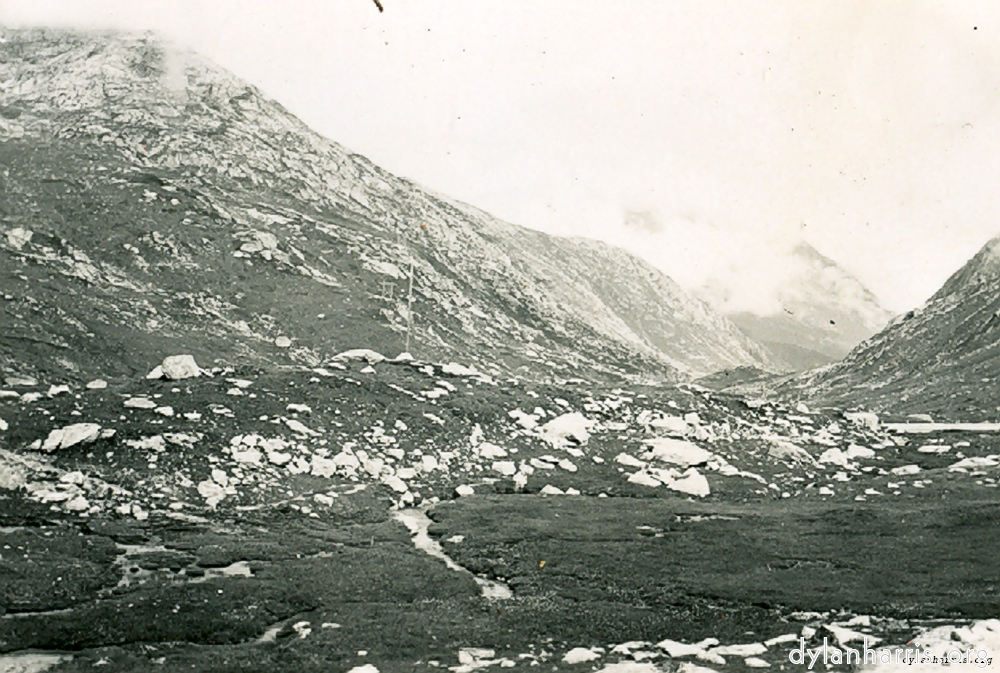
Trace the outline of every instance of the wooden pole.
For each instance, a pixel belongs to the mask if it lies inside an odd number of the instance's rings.
[[[410,267],[409,272],[409,284],[407,302],[407,322],[406,343],[405,352],[410,353],[410,340],[412,329],[413,278],[414,276],[414,258],[411,251]]]

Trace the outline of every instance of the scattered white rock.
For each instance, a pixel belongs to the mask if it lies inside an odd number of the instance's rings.
[[[284,419],[284,422],[289,429],[298,434],[310,436],[318,436],[319,433],[309,428],[296,419]]]
[[[51,385],[46,394],[50,397],[54,397],[63,394],[69,394],[72,390],[66,385]]]
[[[458,659],[460,664],[467,665],[477,664],[483,660],[490,660],[494,659],[496,655],[495,650],[484,648],[460,648],[458,652]]]
[[[95,441],[100,436],[101,426],[94,423],[80,423],[67,426],[63,428],[52,430],[41,446],[41,450],[49,452]]]
[[[374,665],[370,664],[366,664],[362,665],[356,666],[346,672],[348,673],[380,673],[378,669]]]
[[[772,647],[775,645],[798,641],[799,637],[798,633],[789,633],[774,637],[764,641],[765,646]]]
[[[616,462],[627,467],[633,467],[642,469],[646,467],[647,463],[623,452],[618,454],[615,459]]]
[[[124,401],[124,406],[129,408],[148,409],[154,409],[158,406],[157,403],[145,397],[133,397]]]
[[[688,441],[670,438],[656,438],[646,440],[642,443],[649,447],[643,458],[647,460],[656,460],[684,467],[703,465],[713,458],[713,454]]]
[[[662,485],[662,482],[655,478],[645,471],[640,471],[633,474],[628,478],[628,482],[644,486],[653,487],[658,487]]]
[[[68,511],[73,512],[80,512],[85,511],[90,508],[90,504],[84,496],[79,495],[64,504],[63,508]]]
[[[108,384],[105,380],[101,379],[96,379],[91,381],[86,384],[86,388],[90,390],[99,390],[107,388]]]
[[[576,465],[567,459],[562,459],[557,463],[560,468],[569,472],[574,473],[578,471],[578,469]]]
[[[278,451],[267,451],[267,457],[269,462],[276,465],[285,465],[292,459],[292,455],[290,453]]]
[[[478,376],[479,372],[472,368],[466,367],[457,363],[452,362],[446,364],[441,367],[443,373],[455,376],[469,377],[470,376]]]
[[[260,464],[263,457],[261,451],[255,448],[250,448],[245,450],[240,450],[234,449],[231,454],[234,461],[238,463],[249,464]]]
[[[475,451],[482,457],[488,459],[494,459],[507,457],[508,453],[505,449],[489,442],[482,442]]]
[[[276,347],[282,348],[287,348],[291,347],[292,343],[291,339],[286,336],[278,336],[274,341]]]
[[[563,657],[562,661],[567,664],[578,664],[596,660],[600,658],[601,654],[589,648],[577,647],[567,652]]]
[[[541,436],[554,445],[561,446],[568,444],[574,444],[581,445],[586,444],[590,437],[590,429],[597,423],[576,412],[571,412],[554,418],[543,425],[539,429]]]
[[[862,641],[867,639],[869,643],[876,643],[881,641],[881,639],[844,627],[831,624],[828,624],[823,627],[832,634],[841,646],[853,641]]]
[[[19,250],[26,244],[29,243],[33,235],[33,231],[20,227],[16,227],[5,232],[6,237],[9,245]]]
[[[911,475],[916,474],[920,472],[920,467],[914,464],[910,464],[890,469],[890,472],[895,475],[900,476]]]
[[[358,457],[353,454],[343,450],[342,452],[334,456],[332,460],[337,466],[341,466],[351,470],[356,470],[361,467],[361,463]]]
[[[699,666],[690,662],[682,662],[677,669],[676,673],[716,673],[714,670],[706,667]],[[630,669],[622,669],[622,673],[626,673],[626,671],[630,671]],[[725,665],[724,660],[723,661],[720,665]],[[648,670],[659,670],[652,668]]]
[[[765,660],[761,659],[757,657],[749,657],[744,659],[745,665],[750,668],[769,668],[770,664]]]
[[[353,349],[341,353],[333,357],[333,361],[356,360],[364,360],[371,364],[375,364],[387,360],[384,356],[379,353],[369,349]]]
[[[709,651],[720,656],[728,656],[747,657],[756,656],[767,652],[767,647],[761,643],[751,643],[749,644],[736,644],[716,647]]]
[[[205,499],[208,506],[213,508],[222,500],[226,497],[225,489],[213,480],[206,480],[201,482],[197,485],[197,489],[200,495]]]
[[[557,487],[548,484],[540,490],[540,495],[565,495],[565,492]]]
[[[170,380],[180,380],[200,376],[201,372],[192,355],[188,354],[169,356],[164,359],[161,366],[163,377]]]
[[[1000,464],[996,459],[989,457],[967,457],[949,466],[948,470],[971,469],[975,469],[989,467],[995,467]]]
[[[698,497],[704,497],[710,494],[710,487],[707,479],[694,468],[691,468],[685,472],[681,478],[666,483],[667,487],[673,490]]]
[[[6,385],[14,387],[33,387],[39,384],[36,378],[28,376],[20,376],[17,375],[5,377],[4,381]]]
[[[315,455],[311,459],[310,473],[314,476],[325,478],[331,478],[336,472],[337,464],[334,460]]]
[[[822,453],[818,460],[822,464],[826,464],[835,465],[847,468],[851,466],[850,460],[846,454],[838,448],[830,448]]]
[[[848,448],[845,454],[848,459],[868,458],[872,458],[876,455],[875,451],[869,448],[855,444],[851,444]]]
[[[310,414],[312,413],[312,409],[307,405],[301,404],[291,403],[287,405],[286,410],[297,413]]]
[[[513,461],[494,461],[491,466],[493,470],[505,476],[512,476],[517,473],[517,467]]]
[[[678,658],[688,656],[695,656],[704,649],[695,645],[687,644],[668,639],[666,639],[656,644],[657,647],[663,650],[672,658]]]
[[[474,495],[475,491],[473,487],[468,485],[461,485],[455,488],[455,494],[462,497],[465,497]]]

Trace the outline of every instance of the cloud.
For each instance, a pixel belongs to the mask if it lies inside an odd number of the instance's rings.
[[[1000,4],[979,0],[957,3],[940,0],[766,0],[752,4],[740,0],[510,3],[499,0],[386,2],[384,14],[363,0],[233,1],[36,0],[30,3],[0,3],[0,22],[162,29],[260,87],[318,131],[392,171],[522,225],[558,234],[581,235],[616,242],[649,258],[687,286],[715,279],[733,286],[734,302],[753,305],[754,288],[772,287],[783,274],[780,254],[804,234],[899,312],[918,305],[1000,228],[1000,119],[993,110],[1000,83]],[[624,226],[624,212],[654,213],[663,231]]]

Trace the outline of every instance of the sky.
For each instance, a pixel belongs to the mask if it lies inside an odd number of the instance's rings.
[[[604,239],[639,254],[690,289],[711,283],[729,288],[733,309],[773,310],[775,294],[788,273],[787,254],[804,239],[860,279],[889,310],[901,312],[918,306],[1000,229],[1000,3],[984,0],[546,0],[381,0],[384,13],[368,0],[0,0],[0,24],[160,30],[256,85],[319,132],[394,172],[512,222],[547,232]]]

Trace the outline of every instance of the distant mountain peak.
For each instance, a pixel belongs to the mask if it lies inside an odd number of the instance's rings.
[[[960,269],[954,273],[931,299],[941,296],[946,296],[958,292],[970,284],[990,281],[1000,276],[1000,235],[990,240]]]
[[[842,362],[822,371],[792,382],[789,387],[803,394],[827,400],[849,401],[882,409],[943,412],[953,418],[971,419],[994,418],[1000,399],[995,377],[1000,368],[1000,241],[999,237],[989,241],[921,307],[896,318],[886,328],[857,348]]]
[[[800,370],[831,363],[845,356],[857,345],[886,325],[892,315],[879,304],[876,297],[857,279],[806,241],[800,239],[786,256],[776,255],[774,265],[784,265],[784,276],[769,302],[756,302],[762,306],[770,306],[768,310],[751,310],[727,307],[725,288],[717,282],[706,288],[705,295],[748,335],[768,346],[775,358],[790,369]]]

